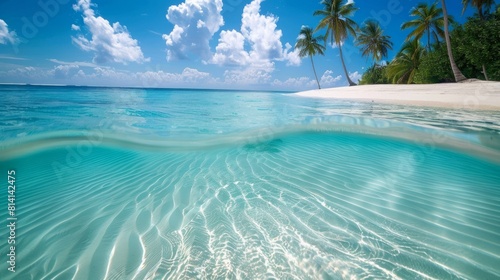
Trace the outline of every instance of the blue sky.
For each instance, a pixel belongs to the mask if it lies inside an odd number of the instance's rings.
[[[161,0],[146,0],[142,1],[120,0],[3,0],[0,4],[0,83],[64,84],[108,86],[215,88],[278,90],[301,90],[316,88],[309,58],[300,59],[293,47],[302,25],[315,27],[320,19],[312,15],[314,11],[322,8],[319,0]],[[410,30],[400,31],[401,22],[409,20],[409,11],[418,3],[435,1],[397,0],[355,0],[355,6],[359,8],[353,18],[359,24],[369,18],[377,19],[394,43],[394,48],[389,54],[390,60],[399,49]],[[325,56],[314,56],[317,71],[323,87],[347,86],[337,49],[328,46]],[[344,42],[343,50],[348,70],[352,79],[357,80],[374,61],[362,57],[351,37]],[[461,16],[462,7],[459,0],[447,0],[449,13],[460,23],[475,12],[471,7]]]

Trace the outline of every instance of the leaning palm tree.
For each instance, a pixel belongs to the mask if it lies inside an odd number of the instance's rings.
[[[415,28],[407,37],[406,42],[414,38],[418,40],[424,36],[424,34],[427,34],[427,47],[430,51],[431,39],[431,34],[433,34],[436,41],[438,41],[438,36],[444,38],[443,24],[444,26],[443,10],[437,7],[437,2],[429,6],[429,5],[425,3],[421,3],[411,10],[410,15],[415,18],[410,21],[406,22],[402,24],[401,29]],[[451,17],[449,20],[452,21]]]
[[[390,36],[384,35],[384,32],[377,21],[370,20],[365,23],[356,39],[356,45],[361,46],[362,56],[371,56],[375,62],[375,64],[383,58],[387,56],[389,48],[392,50],[392,43],[390,40]]]
[[[467,79],[461,72],[454,60],[452,49],[451,42],[449,35],[448,26],[448,16],[446,7],[445,0],[441,0],[443,13],[444,21],[444,27],[445,37],[447,48],[448,55],[453,73],[454,75],[456,83]]]
[[[478,11],[479,18],[484,21],[484,12],[489,10],[491,6],[495,3],[495,0],[462,0],[463,7],[462,14],[464,13],[469,4],[476,8]]]
[[[313,59],[313,56],[317,54],[323,55],[326,48],[324,45],[319,43],[324,40],[324,36],[313,36],[313,30],[309,27],[303,26],[300,31],[298,39],[296,43],[295,48],[299,49],[299,56],[302,58],[306,56],[310,57],[313,69],[314,74],[317,82],[318,88],[321,89],[319,81],[316,72]]]
[[[399,84],[406,83],[408,84],[413,83],[415,75],[418,69],[421,60],[425,52],[425,47],[424,49],[418,40],[414,39],[414,40],[405,42],[402,47],[400,51],[387,67],[387,75],[393,83],[397,83]]]
[[[325,44],[330,36],[332,46],[334,41],[339,50],[342,64],[349,86],[357,85],[350,79],[344,60],[342,50],[342,44],[349,34],[355,37],[357,26],[357,24],[350,18],[357,9],[355,8],[353,3],[342,3],[344,0],[324,0],[320,3],[324,5],[324,10],[319,10],[314,12],[314,16],[323,16],[315,30],[316,31],[326,27]]]

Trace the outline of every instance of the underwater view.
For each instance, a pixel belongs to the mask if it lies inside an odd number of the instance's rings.
[[[2,259],[0,273],[2,279],[495,279],[500,277],[500,113],[496,111],[474,111],[349,102],[298,97],[286,92],[23,86],[0,86],[2,102],[0,118],[0,167],[2,183],[0,220],[5,224],[0,229]],[[13,244],[15,273],[10,273]]]

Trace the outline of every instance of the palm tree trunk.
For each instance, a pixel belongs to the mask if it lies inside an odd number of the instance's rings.
[[[318,89],[321,89],[320,85],[316,72],[312,56],[310,54],[310,57],[313,69],[314,74],[318,85]]]
[[[479,6],[478,9],[478,15],[479,13],[480,20],[484,20],[484,16],[482,8],[482,6]]]
[[[428,52],[430,52],[430,39],[431,41],[430,33],[430,29],[428,26],[427,28],[428,41],[427,46]]]
[[[489,80],[487,74],[486,69],[484,64],[482,64],[483,73],[485,77],[486,81],[488,81]]]
[[[349,86],[353,86],[358,85],[351,80],[348,74],[345,64],[342,51],[341,44],[339,43],[337,43],[338,49],[339,47],[340,56],[342,64],[346,77],[347,80],[349,84]]]
[[[448,25],[448,16],[446,7],[445,0],[441,0],[443,13],[444,20],[444,24],[445,38],[447,46],[447,50],[451,66],[455,79],[456,83],[467,79],[461,72],[459,68],[457,66],[454,60],[451,45],[451,41],[449,36]]]
[[[482,10],[482,6],[479,6],[478,8],[478,12],[481,22],[484,22],[484,16]],[[487,74],[486,69],[484,64],[483,62],[482,67],[483,73],[485,77],[486,82],[487,81],[489,80]]]

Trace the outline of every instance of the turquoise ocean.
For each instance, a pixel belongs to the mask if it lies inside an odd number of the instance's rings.
[[[286,92],[31,86],[0,85],[0,279],[386,279],[500,279],[500,112],[429,108],[304,98]],[[15,272],[9,271],[9,238],[15,232]],[[8,194],[8,173],[15,170],[15,192]],[[15,213],[9,212],[9,199],[15,198]],[[8,226],[14,216],[16,228],[13,232]]]

